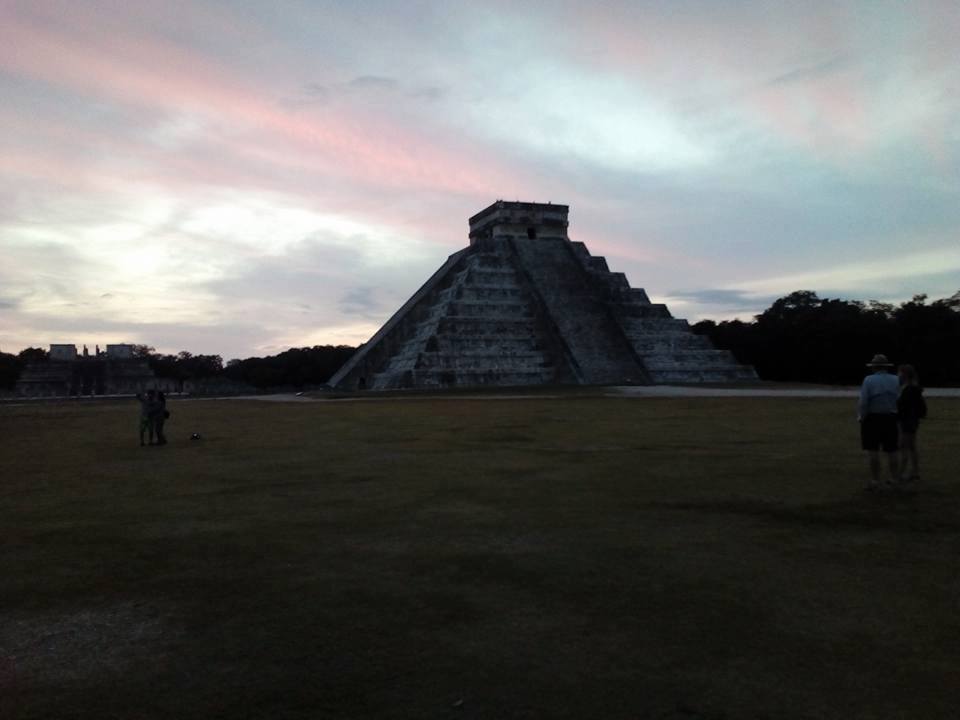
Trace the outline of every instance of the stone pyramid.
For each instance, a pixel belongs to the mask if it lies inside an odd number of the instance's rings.
[[[673,318],[665,305],[652,303],[643,289],[631,288],[624,274],[610,271],[604,258],[592,256],[584,244],[567,238],[568,205],[497,201],[470,219],[470,245],[449,257],[446,262],[331,379],[330,386],[341,389],[386,389],[559,384],[585,385],[725,382],[757,379],[752,368],[738,364],[729,352],[714,349],[706,337],[694,334],[685,320]]]

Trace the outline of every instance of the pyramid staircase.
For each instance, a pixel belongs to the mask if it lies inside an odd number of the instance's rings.
[[[533,385],[572,381],[552,359],[556,354],[535,298],[509,255],[488,251],[467,254],[449,272],[446,278],[433,291],[424,313],[380,371],[373,375],[371,388],[390,389],[406,387],[442,387],[454,385]]]
[[[644,289],[631,288],[624,273],[610,271],[604,258],[591,255],[583,242],[570,242],[569,247],[593,281],[599,297],[603,298],[624,335],[641,361],[652,383],[716,383],[757,380],[757,376],[752,368],[738,363],[730,351],[715,349],[707,336],[693,333],[687,321],[672,317],[666,305],[651,303]]]

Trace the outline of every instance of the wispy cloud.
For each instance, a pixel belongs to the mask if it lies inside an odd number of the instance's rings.
[[[338,305],[340,312],[347,316],[355,316],[370,320],[382,318],[384,311],[388,310],[377,298],[378,290],[374,287],[354,287],[347,290],[340,299]]]
[[[801,66],[779,74],[768,80],[766,84],[771,86],[786,85],[800,81],[816,80],[849,67],[851,63],[849,58],[839,57],[834,57],[827,60]]]
[[[759,305],[767,303],[775,299],[777,295],[760,295],[742,290],[734,289],[709,288],[700,290],[679,290],[668,293],[669,298],[689,303],[729,309],[731,311],[736,311],[755,308]]]
[[[924,292],[926,287],[936,294],[948,295],[954,286],[960,284],[960,244],[953,244],[929,251],[893,253],[880,257],[867,257],[859,262],[834,265],[811,271],[752,280],[739,284],[745,291],[782,293],[788,289],[811,288],[824,290],[850,296],[886,297],[900,295],[908,286],[912,286],[914,292]]]
[[[376,90],[380,91],[387,90],[391,91],[397,88],[399,84],[396,78],[372,75],[364,75],[353,78],[347,85],[351,88],[361,90]]]

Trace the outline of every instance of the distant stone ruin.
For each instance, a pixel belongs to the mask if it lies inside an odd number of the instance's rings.
[[[92,355],[85,345],[81,355],[73,344],[51,344],[47,360],[31,363],[24,368],[15,388],[15,394],[25,397],[55,397],[132,394],[157,386],[156,379],[146,360],[135,356],[132,344],[108,344],[103,353],[98,346]]]
[[[715,349],[705,336],[694,334],[685,320],[673,318],[665,305],[652,303],[643,289],[631,288],[624,274],[610,271],[604,258],[592,256],[584,244],[568,239],[568,205],[498,201],[469,219],[470,245],[452,256],[331,379],[330,386],[348,390],[561,384],[587,385],[728,382],[757,379],[752,368],[738,364],[730,352]]]

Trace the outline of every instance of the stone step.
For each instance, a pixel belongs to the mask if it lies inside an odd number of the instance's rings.
[[[643,358],[645,363],[652,357],[694,356],[698,353],[712,349],[709,344],[699,343],[691,339],[670,342],[660,341],[653,338],[644,338],[633,341],[633,346],[636,352]]]
[[[534,307],[529,303],[524,303],[488,300],[481,302],[470,302],[456,301],[449,304],[446,310],[446,317],[450,318],[459,317],[467,318],[482,317],[493,319],[499,319],[500,317],[523,318],[531,317],[534,313]]]
[[[478,253],[472,257],[468,267],[475,269],[513,269],[510,259],[493,253]]]
[[[521,328],[528,328],[532,334],[535,330],[535,326],[531,317],[505,317],[493,319],[484,317],[458,316],[453,317],[447,316],[442,318],[438,324],[437,334],[453,334],[464,332],[473,335],[487,335],[496,336],[502,333],[519,333]]]
[[[749,368],[737,365],[724,368],[704,368],[686,371],[680,370],[650,371],[652,382],[660,384],[688,384],[711,383],[724,383],[742,381],[752,381],[757,379],[756,373]]]
[[[574,254],[579,260],[586,262],[592,256],[585,244],[585,243],[578,241],[571,241],[570,244]]]
[[[477,372],[459,372],[448,370],[410,370],[400,373],[381,373],[375,376],[372,388],[380,390],[407,387],[465,387],[489,385],[506,386],[536,385],[551,381],[554,376],[553,371],[535,370],[500,372],[491,371]]]
[[[488,285],[498,287],[515,287],[519,286],[519,279],[516,271],[512,269],[499,270],[489,269],[471,269],[466,279],[464,284],[468,286],[475,285]]]
[[[654,362],[645,364],[647,371],[652,373],[676,371],[691,372],[695,372],[705,370],[721,370],[734,369],[739,367],[734,363],[719,361],[701,363],[695,362],[664,362],[660,363]]]
[[[631,336],[671,332],[690,333],[690,327],[686,320],[668,317],[620,317],[620,323],[626,333]],[[655,309],[656,305],[649,306]]]
[[[532,353],[524,355],[492,354],[462,355],[451,355],[440,353],[422,353],[413,366],[415,370],[428,369],[453,369],[467,371],[479,371],[485,369],[515,371],[552,367],[552,363],[545,359],[542,353]]]
[[[483,285],[470,283],[458,287],[454,298],[467,300],[476,299],[495,299],[499,298],[510,299],[515,299],[520,298],[525,301],[529,301],[528,294],[525,289],[518,285]]]
[[[684,349],[676,352],[648,353],[644,355],[645,362],[661,362],[668,361],[680,363],[681,362],[708,362],[720,360],[727,362],[733,359],[733,355],[727,350],[716,349],[708,346],[706,347],[691,349]]]
[[[630,286],[625,274],[620,272],[594,272],[595,279],[602,283],[611,297],[626,294],[631,290]]]
[[[732,362],[721,362],[713,362],[697,363],[693,362],[673,363],[651,363],[647,365],[647,371],[654,375],[675,372],[693,373],[710,371],[713,372],[737,372],[741,366]]]
[[[654,341],[666,343],[678,342],[687,344],[691,347],[701,347],[712,348],[710,340],[707,336],[675,329],[668,330],[653,330],[649,332],[639,332],[635,330],[626,334],[634,343],[641,342]]]
[[[609,267],[604,256],[590,256],[588,263],[589,269],[595,272],[609,273]]]
[[[652,320],[674,320],[665,305],[626,299],[622,299],[613,301],[613,309],[616,315],[621,318],[621,322],[626,320],[643,319]]]
[[[544,359],[544,354],[541,350],[533,349],[501,348],[492,348],[488,347],[471,351],[466,351],[454,353],[442,350],[430,351],[424,351],[418,354],[422,358],[432,357],[445,358],[468,358],[472,361],[500,359],[509,360],[523,360],[521,361]]]
[[[395,370],[399,368],[411,368],[423,362],[454,363],[460,359],[470,364],[480,361],[490,361],[494,360],[511,363],[533,361],[539,363],[547,360],[542,348],[537,347],[531,348],[486,347],[467,351],[453,352],[443,349],[432,350],[416,349],[393,356],[387,367]]]
[[[500,347],[521,349],[526,348],[534,349],[540,345],[536,333],[529,334],[519,335],[500,334],[487,336],[481,335],[466,336],[442,335],[437,336],[435,341],[440,349],[449,348],[453,350],[466,352],[475,349],[480,349],[492,347]]]
[[[628,292],[629,298],[635,303],[647,306],[652,305],[646,292],[643,288],[630,288]],[[666,309],[665,305],[659,306]]]

